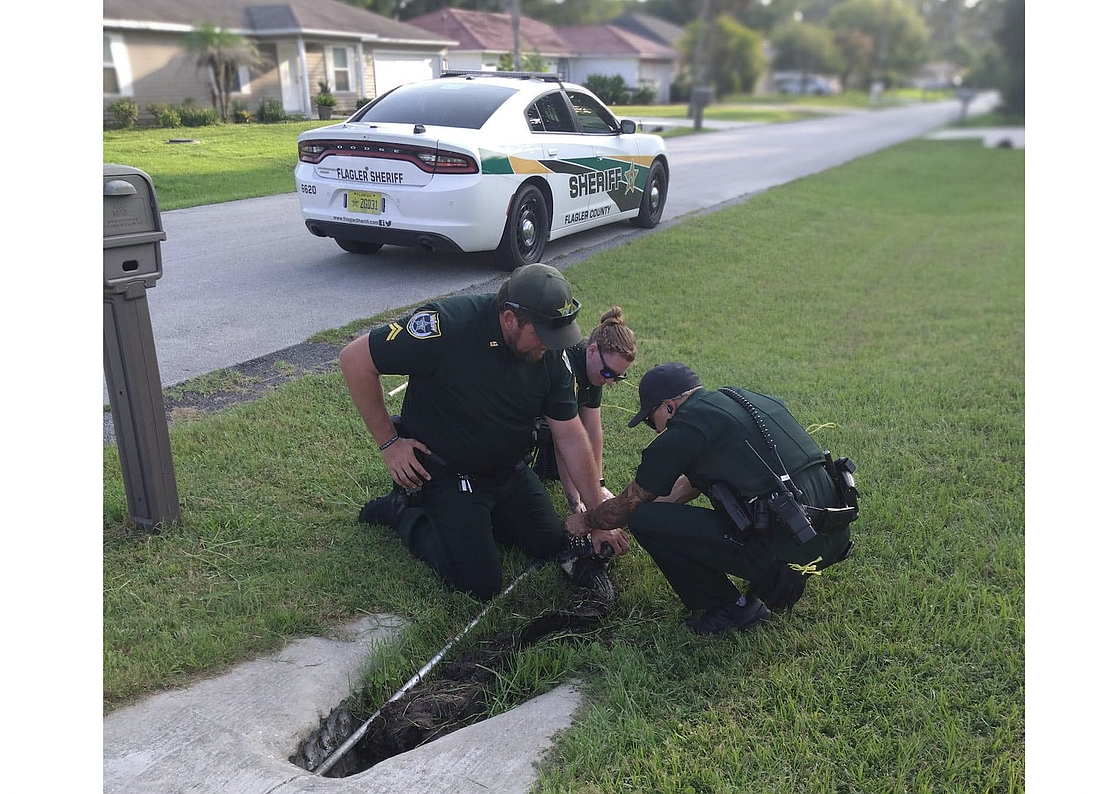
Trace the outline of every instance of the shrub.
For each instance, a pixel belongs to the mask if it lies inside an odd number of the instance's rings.
[[[262,101],[258,109],[256,116],[257,120],[262,123],[275,123],[287,121],[287,117],[280,100],[270,99]]]
[[[247,106],[247,102],[241,99],[235,99],[232,104],[231,118],[234,123],[242,123],[246,124],[253,122],[253,115]]]
[[[327,81],[319,81],[319,92],[314,98],[315,105],[319,108],[324,107],[335,108],[337,104],[337,100],[332,93],[330,85]]]
[[[179,108],[179,113],[182,124],[187,127],[199,127],[219,124],[220,120],[218,113],[212,108],[201,108],[194,105],[185,104]]]
[[[360,97],[356,102],[356,110],[360,109],[364,106],[368,104],[374,100],[370,97]]]
[[[630,100],[630,92],[621,75],[609,75],[593,74],[584,82],[584,87],[593,92],[607,105],[628,104]]]
[[[120,99],[111,103],[108,107],[108,111],[114,116],[117,126],[124,129],[133,129],[139,113],[139,107],[136,102],[130,99]]]
[[[155,126],[161,128],[176,128],[182,125],[180,114],[178,109],[166,103],[148,103],[145,111],[153,117]]]
[[[644,85],[633,90],[630,100],[630,104],[643,105],[649,105],[653,104],[656,98],[656,91],[652,86]]]

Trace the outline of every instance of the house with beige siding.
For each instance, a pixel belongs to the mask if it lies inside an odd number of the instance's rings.
[[[247,0],[103,0],[104,75],[103,102],[105,122],[110,117],[107,108],[116,98],[131,98],[140,105],[143,117],[149,102],[178,104],[189,97],[201,106],[213,106],[210,72],[199,68],[195,57],[184,44],[186,34],[201,24],[213,24],[254,40],[265,61],[260,67],[239,69],[232,98],[243,100],[254,113],[264,99],[279,100],[287,114],[317,117],[313,100],[322,79],[330,84],[337,100],[336,114],[350,114],[361,97],[374,97],[404,82],[437,77],[443,67],[448,44],[457,43],[411,24],[395,21],[335,0],[288,0],[282,3],[262,4]]]

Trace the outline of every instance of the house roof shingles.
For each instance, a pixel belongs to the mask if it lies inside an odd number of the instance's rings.
[[[593,56],[616,55],[626,55],[652,59],[673,60],[677,59],[677,52],[672,48],[618,27],[608,24],[601,25],[567,26],[556,28],[559,34],[575,52]]]
[[[672,47],[684,36],[684,29],[667,20],[648,14],[633,12],[628,12],[609,21],[610,24],[666,45]]]
[[[444,40],[427,30],[405,22],[399,22],[335,0],[288,0],[284,3],[268,4],[252,2],[248,0],[103,0],[103,20],[190,25],[210,23],[255,34],[289,30],[342,32],[351,37],[373,34],[384,40],[444,44]]]
[[[408,23],[425,29],[445,38],[459,41],[453,50],[464,50],[502,52],[511,52],[513,45],[513,39],[510,15],[453,8],[444,8],[409,20]],[[551,25],[528,17],[521,17],[520,24],[521,46],[525,49],[536,49],[543,55],[562,55],[571,53],[572,49]]]

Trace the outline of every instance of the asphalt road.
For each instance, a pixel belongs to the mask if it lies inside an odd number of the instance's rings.
[[[304,229],[295,193],[269,197],[166,212],[162,218],[168,239],[162,244],[164,277],[147,293],[163,386],[167,386],[302,342],[313,333],[498,278],[502,274],[481,254],[445,255],[388,247],[372,257],[345,254],[331,240],[313,237]],[[735,198],[818,172],[930,131],[958,116],[958,102],[948,101],[789,123],[733,125],[717,132],[668,140],[671,180],[665,221],[714,207]],[[640,233],[626,222],[549,243],[543,262],[574,261],[587,249],[606,246]],[[986,96],[970,105],[974,114],[994,100]]]

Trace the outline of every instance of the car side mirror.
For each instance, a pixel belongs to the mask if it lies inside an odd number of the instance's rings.
[[[633,120],[625,119],[620,122],[620,134],[632,134],[636,132],[637,126]]]

